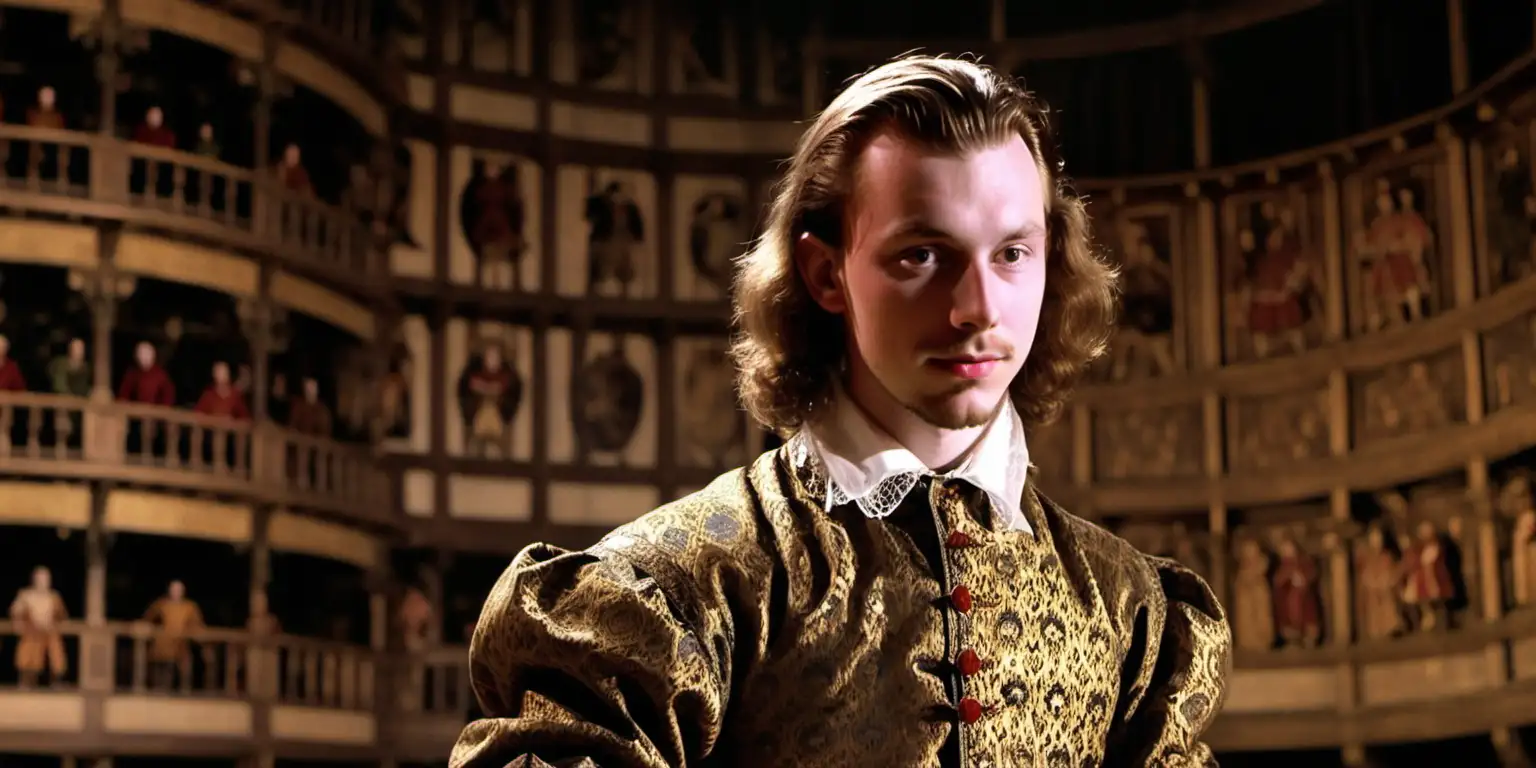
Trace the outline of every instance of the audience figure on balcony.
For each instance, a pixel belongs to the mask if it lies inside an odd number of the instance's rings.
[[[164,114],[162,108],[158,106],[151,106],[146,112],[143,119],[136,128],[133,137],[133,141],[150,146],[167,149],[175,149],[177,145],[177,138],[174,132],[164,124]]]
[[[1449,619],[1449,605],[1456,596],[1455,589],[1444,546],[1434,524],[1428,521],[1421,521],[1415,529],[1415,537],[1404,553],[1405,577],[1403,583],[1403,602],[1411,608],[1414,629],[1421,632],[1447,628]]]
[[[174,173],[170,163],[135,159],[132,164],[131,190],[133,194],[150,194],[166,197],[173,193]],[[151,106],[135,129],[132,137],[134,142],[151,147],[165,149],[175,149],[177,145],[176,134],[164,122],[164,111],[158,106]]]
[[[158,363],[156,347],[150,341],[140,341],[135,348],[135,365],[129,368],[120,384],[117,396],[118,401],[169,407],[175,404],[175,388],[165,369]]]
[[[212,365],[212,381],[203,392],[194,408],[196,412],[207,415],[242,421],[251,419],[243,393],[232,382],[228,362],[218,361]]]
[[[1400,587],[1402,570],[1399,559],[1379,526],[1373,525],[1368,530],[1365,541],[1356,551],[1358,619],[1361,639],[1368,640],[1386,639],[1401,634],[1404,629]]]
[[[630,290],[637,276],[636,251],[644,240],[645,225],[638,205],[622,182],[614,181],[587,199],[585,217],[590,226],[589,239],[587,291],[595,295],[600,294],[610,281],[616,284],[613,294],[627,298]]]
[[[1295,540],[1289,536],[1284,536],[1277,542],[1278,558],[1271,578],[1275,609],[1275,623],[1282,641],[1286,646],[1315,647],[1321,639],[1321,610],[1319,600],[1317,568],[1310,555],[1302,551]]]
[[[7,336],[0,334],[0,392],[23,392],[27,390],[27,385],[19,364],[10,356],[10,342]]]
[[[518,167],[515,161],[509,161],[499,171],[485,161],[476,161],[470,181],[461,196],[460,211],[461,227],[477,261],[476,287],[521,290],[520,262],[526,247],[524,239],[525,209],[518,178]]]
[[[1431,281],[1426,262],[1427,253],[1433,244],[1433,234],[1425,220],[1414,208],[1412,190],[1402,189],[1395,198],[1390,180],[1377,179],[1375,195],[1375,212],[1360,240],[1358,251],[1365,269],[1365,288],[1368,327],[1375,331],[1387,325],[1420,320],[1425,316],[1425,303],[1431,291]]]
[[[152,604],[144,616],[143,621],[156,626],[149,649],[149,660],[151,664],[151,685],[156,688],[169,689],[179,686],[184,690],[190,689],[192,665],[191,641],[205,626],[200,608],[197,603],[186,597],[185,585],[178,579],[168,585],[167,593]]]
[[[288,387],[288,376],[280,371],[272,374],[267,396],[267,416],[271,421],[281,424],[290,424],[290,416],[292,408],[292,402]]]
[[[14,656],[21,687],[28,688],[37,685],[46,669],[50,676],[48,682],[55,685],[61,682],[67,671],[67,663],[60,625],[68,616],[62,597],[51,585],[51,571],[46,567],[39,566],[33,571],[30,585],[18,591],[9,611],[10,620],[16,625],[18,644]]]
[[[56,394],[78,397],[89,397],[93,386],[93,373],[91,364],[86,355],[85,340],[75,336],[68,343],[65,354],[55,357],[49,364],[49,378],[52,391]]]
[[[65,121],[62,114],[56,107],[56,93],[53,87],[44,85],[38,91],[36,104],[28,108],[26,116],[26,124],[31,127],[57,130],[65,128]],[[57,179],[59,175],[58,163],[61,149],[57,144],[44,142],[33,142],[28,158],[27,179],[36,178]]]
[[[56,104],[56,92],[52,86],[44,85],[39,89],[35,105],[29,108],[26,115],[26,125],[39,128],[62,129],[66,126],[62,113],[58,111]]]
[[[476,457],[511,458],[510,426],[520,406],[522,393],[522,379],[507,363],[501,341],[493,340],[485,343],[478,358],[471,360],[461,378],[458,397],[466,434],[466,453]]]
[[[1264,651],[1273,648],[1276,635],[1273,593],[1270,581],[1270,559],[1259,540],[1249,538],[1243,540],[1238,548],[1232,611],[1232,623],[1237,647],[1254,651]]]
[[[222,147],[216,139],[213,124],[205,122],[199,126],[198,139],[193,150],[196,155],[212,160],[220,160],[222,155]]]
[[[292,429],[302,434],[316,437],[329,438],[333,433],[333,420],[331,410],[320,398],[319,386],[317,380],[311,377],[305,377],[302,381],[302,394],[300,399],[289,404],[287,425]]]
[[[289,143],[285,147],[281,157],[276,167],[275,172],[281,186],[288,191],[305,197],[313,195],[313,189],[309,175],[302,161],[301,149],[298,144]]]
[[[54,394],[82,398],[91,396],[94,382],[92,366],[86,355],[86,347],[83,339],[74,336],[68,343],[65,354],[54,358],[48,366],[49,383]],[[55,427],[59,441],[67,445],[72,445],[74,436],[79,435],[82,429],[82,414],[78,410],[62,408],[55,411]]]

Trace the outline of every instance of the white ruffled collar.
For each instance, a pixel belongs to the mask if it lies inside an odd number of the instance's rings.
[[[964,479],[988,494],[998,528],[1033,533],[1020,505],[1028,481],[1029,453],[1022,421],[1008,398],[970,456],[957,468],[947,473],[936,473],[871,421],[861,409],[839,390],[827,418],[795,435],[802,453],[808,446],[818,457],[826,475],[824,504],[827,509],[853,502],[868,518],[887,518],[923,478]]]

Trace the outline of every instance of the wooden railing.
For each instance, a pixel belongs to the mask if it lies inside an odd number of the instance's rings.
[[[247,169],[189,153],[130,142],[103,135],[17,125],[0,125],[0,161],[4,170],[0,204],[9,208],[124,221],[181,232],[276,256],[287,268],[316,274],[360,288],[381,287],[387,265],[371,231],[352,210],[283,188],[272,171]]]
[[[422,714],[462,717],[471,709],[473,695],[469,681],[468,648],[460,646],[446,646],[405,657],[409,675],[418,676],[417,685],[403,684],[400,689],[403,702],[416,702]]]
[[[286,10],[295,15],[306,28],[322,30],[327,37],[346,46],[353,52],[364,56],[379,53],[384,40],[377,34],[382,20],[379,15],[386,0],[281,0],[281,4]]]
[[[376,466],[369,448],[299,434],[268,422],[235,421],[179,409],[128,403],[95,403],[82,398],[34,393],[0,392],[0,473],[49,477],[111,478],[153,485],[242,494],[292,506],[323,509],[378,522],[390,518],[394,508],[387,472]]]
[[[369,712],[375,708],[375,653],[370,648],[287,635],[259,636],[232,629],[204,629],[185,637],[184,646],[155,646],[160,630],[151,624],[140,622],[114,622],[94,627],[73,620],[60,626],[65,652],[65,673],[56,680],[47,672],[30,684],[51,689],[104,689],[119,693],[185,695],[262,700],[282,704]],[[14,624],[0,621],[0,637],[8,660],[20,639]],[[14,677],[5,684],[25,682]]]

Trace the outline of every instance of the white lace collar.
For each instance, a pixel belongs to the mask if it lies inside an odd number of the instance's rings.
[[[1033,533],[1030,524],[1020,508],[1028,477],[1029,453],[1022,422],[1011,403],[1007,400],[968,459],[952,472],[936,474],[875,424],[840,391],[827,418],[797,435],[814,449],[826,474],[826,496],[824,503],[826,510],[852,501],[869,518],[884,518],[891,514],[918,482],[926,477],[966,480],[988,494],[999,528]]]

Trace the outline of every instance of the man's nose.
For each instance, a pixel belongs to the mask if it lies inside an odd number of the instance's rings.
[[[986,265],[971,261],[958,276],[955,286],[951,322],[957,328],[973,330],[986,330],[998,324],[1000,309],[997,298],[997,278]]]

